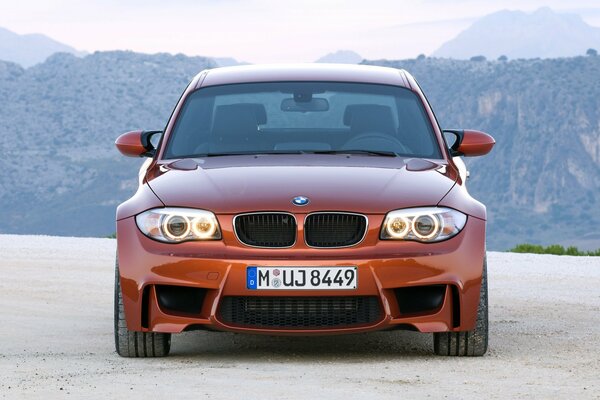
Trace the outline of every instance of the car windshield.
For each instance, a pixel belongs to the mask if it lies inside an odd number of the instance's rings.
[[[346,153],[382,156],[401,156],[431,158],[441,158],[441,154],[429,119],[419,98],[410,90],[401,87],[373,84],[329,82],[270,82],[235,84],[202,88],[189,95],[178,117],[164,153],[166,159],[240,154],[319,153],[329,154]]]

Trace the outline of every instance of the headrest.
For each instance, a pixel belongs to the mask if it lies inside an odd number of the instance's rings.
[[[236,105],[238,105],[252,108],[255,114],[258,126],[259,125],[263,125],[267,123],[267,115],[266,110],[264,104],[258,103],[240,103]]]
[[[350,126],[351,131],[358,133],[367,132],[378,132],[392,134],[396,132],[391,108],[389,106],[373,104],[353,104],[347,106],[344,113],[343,120],[344,125]]]
[[[231,105],[222,105],[216,107],[213,125],[213,132],[216,132],[222,136],[244,136],[258,131],[258,125],[255,111],[256,107],[248,104],[233,104]]]

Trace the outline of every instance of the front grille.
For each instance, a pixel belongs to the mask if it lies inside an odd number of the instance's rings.
[[[305,239],[308,246],[315,247],[321,247],[326,248],[351,246],[356,244],[361,241],[365,234],[367,227],[367,221],[366,217],[362,215],[342,213],[315,213],[307,216],[305,222]]]
[[[373,296],[353,297],[242,297],[225,296],[221,302],[219,315],[222,322],[242,327],[284,329],[324,329],[334,327],[348,327],[372,324],[380,320],[382,316],[378,298]]]
[[[296,236],[296,221],[292,215],[283,213],[256,213],[239,215],[235,219],[234,226],[237,237],[243,243],[250,246],[280,248],[293,246]]]

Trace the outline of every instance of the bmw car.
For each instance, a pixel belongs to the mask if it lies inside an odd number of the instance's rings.
[[[128,131],[116,140],[117,149],[126,156],[145,157],[136,194],[119,206],[116,215],[118,247],[115,274],[114,333],[117,354],[126,357],[155,357],[169,354],[172,334],[195,330],[204,330],[273,335],[328,335],[399,329],[433,334],[435,354],[451,356],[482,356],[488,347],[487,271],[486,264],[486,207],[468,194],[462,157],[488,154],[495,142],[490,135],[476,130],[442,129],[417,81],[405,70],[371,66],[293,65],[224,67],[203,71],[192,79],[175,107],[163,131]]]

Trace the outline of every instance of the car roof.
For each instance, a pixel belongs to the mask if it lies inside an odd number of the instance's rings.
[[[364,65],[332,64],[306,64],[281,64],[247,65],[216,68],[204,71],[197,76],[198,80],[196,88],[239,83],[266,82],[299,81],[315,81],[348,82],[382,84],[401,86],[410,88],[405,70],[384,67]]]

